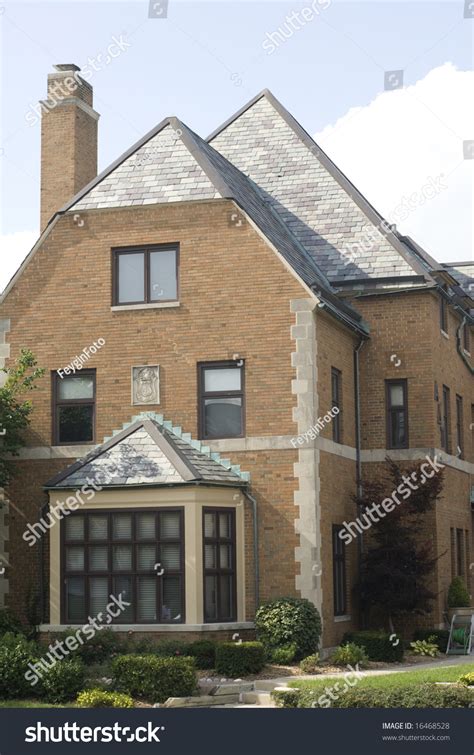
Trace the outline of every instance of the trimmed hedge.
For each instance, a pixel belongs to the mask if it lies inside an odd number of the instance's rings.
[[[84,686],[85,678],[85,667],[81,660],[77,658],[68,658],[57,662],[49,670],[43,674],[38,692],[41,698],[50,703],[57,704],[64,703],[75,699],[80,691]]]
[[[370,661],[391,662],[389,663],[402,661],[404,653],[403,644],[401,641],[395,646],[391,643],[389,634],[381,631],[364,630],[346,633],[343,638],[343,643],[352,642],[364,648]]]
[[[279,707],[292,708],[325,708],[329,707],[338,708],[468,708],[474,701],[474,694],[468,688],[461,685],[440,686],[433,684],[425,684],[405,687],[384,689],[367,687],[355,687],[340,694],[337,699],[332,700],[321,690],[274,690],[271,695]]]
[[[239,643],[233,642],[219,643],[216,649],[216,669],[218,673],[233,678],[237,678],[252,674],[259,673],[265,665],[265,650],[263,644],[259,642],[245,642]]]
[[[446,651],[449,638],[449,630],[439,629],[418,629],[414,632],[413,639],[416,640],[427,640],[431,637],[436,637],[436,640],[433,640],[437,645],[441,653]]]
[[[126,655],[117,657],[112,663],[113,685],[119,691],[135,697],[142,697],[151,702],[163,703],[170,697],[184,697],[192,695],[196,688],[197,683],[194,660],[188,657],[177,657],[169,658],[152,655]]]
[[[215,667],[216,659],[216,643],[211,640],[199,640],[190,644],[188,648],[188,654],[195,659],[196,668],[201,670],[208,669],[212,669]]]
[[[313,604],[306,599],[294,598],[280,598],[261,605],[257,611],[255,619],[258,640],[262,641],[270,657],[274,648],[296,644],[296,659],[299,660],[317,651],[321,634],[321,620],[319,612]]]
[[[100,690],[101,689],[94,689],[80,692],[77,698],[77,707],[84,708],[133,708],[134,704],[133,699],[128,695],[120,693]]]

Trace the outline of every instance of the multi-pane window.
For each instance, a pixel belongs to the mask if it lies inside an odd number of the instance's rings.
[[[71,444],[95,442],[95,392],[96,380],[95,371],[82,369],[78,375],[60,377],[57,373],[53,373],[53,444]]]
[[[450,413],[450,389],[446,386],[443,385],[442,398],[442,417],[441,434],[442,448],[448,453],[450,453],[451,445]]]
[[[151,304],[167,301],[176,301],[178,297],[178,246],[155,246],[149,248],[118,250],[114,250],[113,269],[113,305]]]
[[[464,450],[464,443],[463,420],[463,401],[462,396],[456,395],[456,441],[457,443],[456,454],[462,457]]]
[[[408,413],[407,384],[407,380],[387,380],[386,385],[387,430],[387,444],[389,449],[402,448],[407,448],[409,444],[408,439]]]
[[[236,620],[236,561],[235,514],[234,510],[218,509],[204,509],[203,514],[204,602],[204,622],[229,621]]]
[[[443,332],[448,333],[448,304],[445,298],[441,294],[440,301],[440,327]]]
[[[456,570],[457,576],[463,577],[465,574],[465,562],[464,539],[464,531],[461,529],[456,529],[456,555],[457,559],[456,566]]]
[[[345,615],[347,612],[347,591],[346,568],[346,546],[339,534],[344,528],[339,525],[333,525],[332,529],[333,549],[333,586],[334,608],[334,615],[337,616]]]
[[[183,512],[179,508],[132,512],[89,512],[73,513],[63,520],[63,561],[62,565],[64,588],[62,610],[64,622],[82,623],[104,612],[113,595],[131,604],[114,621],[118,623],[168,624],[184,622],[184,562],[183,545],[184,535]]]
[[[463,328],[463,347],[465,351],[470,352],[470,335],[469,326],[465,321]]]
[[[332,367],[331,373],[332,408],[338,408],[339,412],[332,418],[332,430],[333,442],[342,443],[342,375],[341,371]]]
[[[203,363],[199,365],[199,432],[201,438],[217,438],[240,437],[244,436],[244,371],[243,362],[228,362]]]

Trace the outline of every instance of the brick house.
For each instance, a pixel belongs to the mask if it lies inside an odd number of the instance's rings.
[[[102,611],[110,594],[124,594],[131,603],[115,625],[127,632],[220,637],[251,633],[256,603],[283,595],[305,596],[317,606],[323,618],[323,646],[333,646],[359,622],[353,586],[357,578],[358,544],[343,545],[339,528],[357,517],[353,496],[362,478],[381,475],[386,455],[407,462],[441,454],[447,471],[443,499],[425,527],[440,558],[433,581],[437,598],[426,624],[442,626],[449,582],[456,573],[471,581],[474,397],[470,333],[473,323],[473,263],[438,264],[416,242],[391,228],[268,90],[258,95],[204,141],[175,117],[166,118],[97,177],[97,116],[91,88],[74,65],[59,65],[50,76],[42,120],[41,237],[0,298],[0,358],[8,367],[24,347],[31,348],[46,373],[34,395],[32,423],[0,512],[0,550],[11,564],[0,584],[0,602],[24,617],[35,604],[44,633],[83,622]]]

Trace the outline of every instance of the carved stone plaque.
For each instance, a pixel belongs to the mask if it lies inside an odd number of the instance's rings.
[[[132,366],[132,405],[150,405],[159,404],[160,399],[159,388],[159,365],[150,365],[146,366]]]

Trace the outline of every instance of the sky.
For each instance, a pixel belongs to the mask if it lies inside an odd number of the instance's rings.
[[[40,146],[40,125],[32,115],[36,103],[45,96],[47,75],[55,63],[73,63],[90,68],[95,108],[99,113],[99,170],[103,169],[166,116],[176,115],[204,138],[263,88],[269,88],[374,205],[403,232],[413,236],[439,261],[473,260],[474,108],[473,36],[474,28],[474,0],[373,2],[321,0],[251,2],[156,0],[129,2],[0,2],[0,291],[4,287],[38,237]]]

